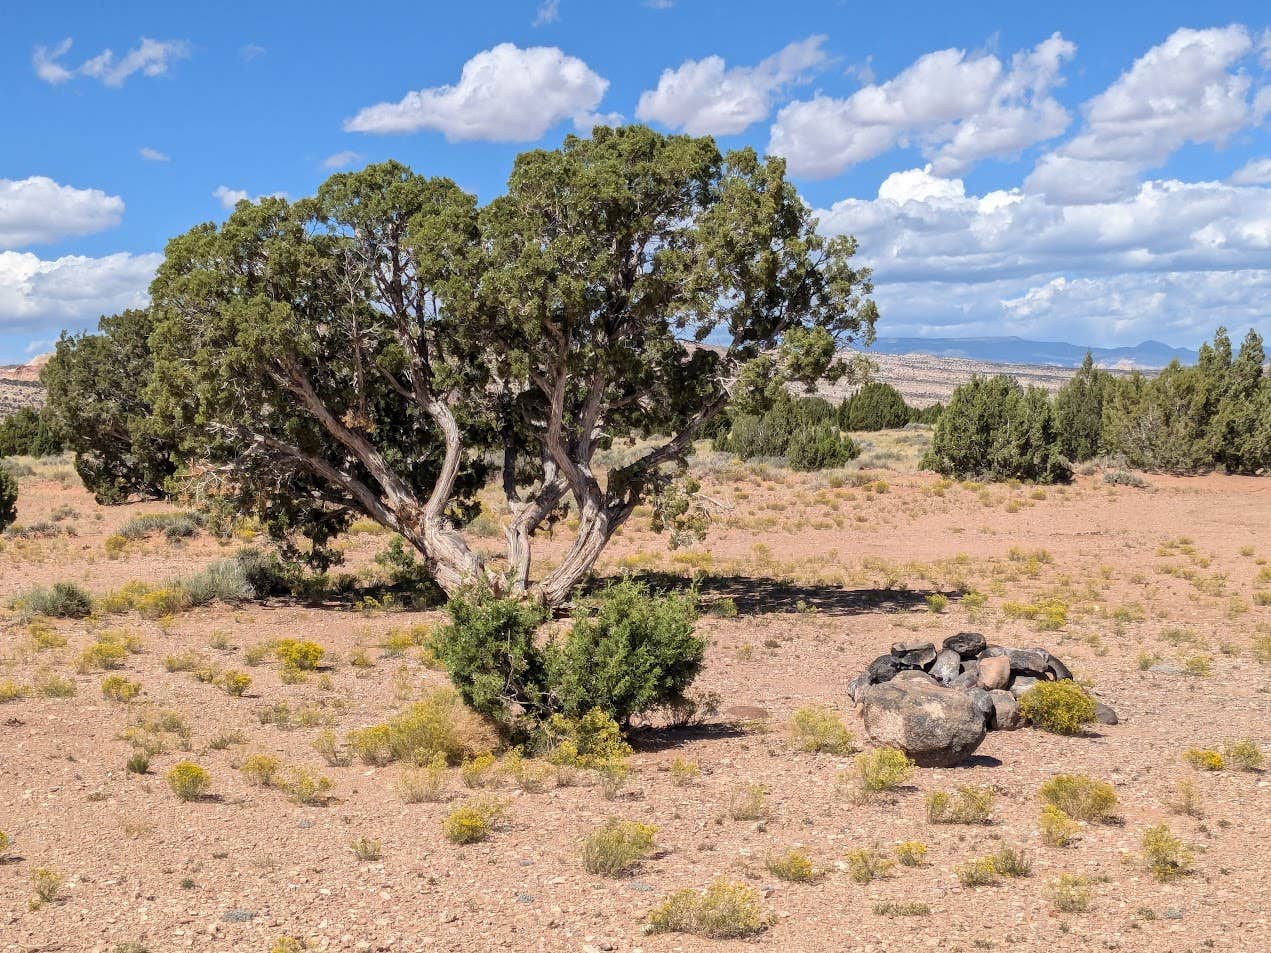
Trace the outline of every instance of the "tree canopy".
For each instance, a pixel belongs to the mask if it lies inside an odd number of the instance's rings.
[[[722,411],[738,379],[810,383],[844,372],[835,355],[839,344],[871,340],[876,316],[868,269],[852,268],[855,240],[819,236],[814,217],[786,178],[783,161],[744,150],[722,154],[710,138],[669,136],[636,125],[568,138],[560,149],[525,152],[515,162],[507,192],[484,207],[449,180],[423,177],[394,161],[331,177],[310,199],[242,202],[223,225],[203,224],[171,241],[152,288],[154,370],[146,397],[188,455],[207,462],[224,480],[221,489],[280,533],[301,529],[320,542],[360,513],[403,535],[450,593],[475,581],[515,593],[530,588],[531,539],[572,500],[579,521],[566,554],[533,588],[547,604],[563,603],[640,501],[664,486],[703,428]],[[508,515],[506,565],[489,567],[458,530],[474,510],[474,495],[491,472],[499,472]],[[594,465],[596,451],[616,439],[662,435],[638,458],[603,475]]]

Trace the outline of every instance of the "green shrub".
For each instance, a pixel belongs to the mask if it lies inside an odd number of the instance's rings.
[[[0,419],[0,457],[19,456],[44,457],[54,456],[63,452],[63,440],[47,408],[22,407]],[[0,516],[0,530],[4,526]]]
[[[577,718],[598,707],[625,728],[632,718],[654,709],[677,705],[701,668],[707,643],[694,632],[698,617],[696,593],[654,597],[645,585],[628,579],[602,589],[591,601],[596,613],[577,618],[563,643],[550,645],[546,653],[547,681],[563,715]]]
[[[1109,818],[1117,804],[1117,798],[1114,787],[1107,782],[1096,780],[1085,775],[1061,774],[1052,777],[1042,784],[1039,793],[1043,801],[1073,818],[1084,821],[1099,821]]]
[[[620,726],[605,712],[597,707],[580,718],[572,718],[558,714],[552,716],[539,729],[535,740],[538,748],[545,753],[548,761],[553,764],[588,769],[594,769],[627,758],[632,752],[630,745],[623,739]]]
[[[170,539],[178,539],[190,537],[197,533],[201,520],[199,516],[186,512],[167,512],[142,514],[129,519],[118,529],[118,535],[129,540],[139,540],[160,532]]]
[[[448,607],[452,622],[438,633],[437,653],[464,701],[513,736],[527,736],[556,713],[578,719],[597,708],[624,727],[634,717],[660,707],[681,703],[685,691],[701,668],[706,643],[693,632],[697,618],[696,597],[692,594],[655,597],[641,584],[628,580],[605,588],[589,601],[595,608],[595,615],[578,617],[564,639],[540,645],[536,635],[546,616],[541,608],[517,599],[500,599],[481,594],[452,599]]]
[[[15,599],[15,607],[25,615],[40,615],[58,618],[85,618],[93,611],[93,598],[77,584],[69,582],[56,582],[50,587],[32,589]]]
[[[1083,726],[1095,721],[1095,702],[1072,680],[1038,682],[1019,696],[1019,706],[1022,717],[1031,725],[1057,734],[1071,735],[1080,733]]]
[[[966,862],[958,866],[955,871],[959,881],[963,886],[969,887],[994,885],[1000,882],[1000,875],[993,857],[981,857]]]
[[[1101,438],[1104,398],[1113,375],[1095,367],[1091,354],[1087,352],[1081,368],[1057,393],[1054,402],[1055,423],[1058,433],[1060,451],[1070,462],[1085,462],[1099,455],[1102,448]]]
[[[1257,743],[1251,739],[1228,743],[1224,748],[1223,753],[1224,761],[1238,770],[1252,772],[1262,771],[1265,766],[1266,760],[1264,755]]]
[[[1043,483],[1064,482],[1072,475],[1060,454],[1057,433],[1049,396],[1041,388],[1031,387],[1026,391],[1012,378],[1006,375],[985,378],[978,375],[956,388],[934,431],[932,445],[923,460],[923,466],[948,476],[963,478],[976,476],[997,480],[1018,479]]]
[[[253,784],[260,787],[268,787],[273,783],[281,768],[281,764],[278,758],[271,755],[258,753],[250,755],[244,759],[239,768],[240,773]]]
[[[287,769],[272,783],[294,803],[304,805],[316,805],[326,803],[334,784],[331,779],[306,767],[296,766]]]
[[[1009,846],[1003,846],[996,852],[991,857],[995,870],[1004,876],[1011,877],[1025,877],[1031,875],[1032,865],[1027,855],[1022,849]]]
[[[201,766],[189,761],[182,761],[171,768],[165,775],[165,780],[178,799],[182,801],[192,801],[201,798],[210,787],[210,776]]]
[[[1180,839],[1174,835],[1165,823],[1148,828],[1143,834],[1142,843],[1144,858],[1150,872],[1155,879],[1162,882],[1173,880],[1191,873],[1192,855]]]
[[[766,929],[771,918],[764,912],[758,892],[743,883],[721,878],[701,892],[689,889],[676,892],[650,910],[645,921],[650,933],[675,932],[715,939],[739,938],[755,935]]]
[[[970,824],[987,824],[990,820],[994,793],[988,788],[972,786],[961,786],[952,794],[945,791],[935,791],[928,794],[926,800],[927,819],[931,823]]]
[[[14,523],[16,519],[16,506],[18,495],[18,483],[5,468],[0,468],[0,531],[4,530]]]
[[[832,710],[823,706],[807,706],[796,711],[792,717],[790,728],[793,743],[799,750],[807,752],[822,752],[841,756],[849,754],[855,750],[853,733],[848,729],[839,715]]]
[[[650,825],[611,818],[602,825],[584,837],[581,850],[584,867],[591,873],[609,876],[616,876],[628,870],[650,853],[653,847],[656,827]]]
[[[217,676],[216,683],[228,694],[235,697],[242,697],[251,686],[253,679],[247,673],[236,670],[228,670]]]
[[[256,594],[248,581],[242,564],[235,559],[223,559],[210,564],[195,574],[181,580],[179,585],[188,595],[193,606],[203,606],[218,601],[230,604],[236,604],[254,598]]]
[[[890,384],[877,381],[867,381],[850,397],[841,404],[838,411],[838,423],[846,431],[873,431],[903,427],[918,417],[918,412],[908,406],[899,391]]]
[[[860,451],[851,438],[840,433],[833,423],[822,423],[812,426],[804,426],[797,429],[790,435],[786,455],[790,469],[797,471],[808,472],[841,467],[859,455]]]

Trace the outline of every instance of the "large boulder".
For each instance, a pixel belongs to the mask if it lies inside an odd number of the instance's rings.
[[[1002,656],[980,658],[978,669],[978,681],[981,688],[988,690],[1005,689],[1010,683],[1012,668],[1008,657]]]
[[[1051,658],[1049,653],[1040,649],[1009,649],[1007,654],[1012,672],[1018,675],[1024,675],[1036,677],[1044,677],[1047,673]]]
[[[994,690],[987,693],[994,707],[994,711],[990,721],[991,728],[995,730],[1012,730],[1022,727],[1023,721],[1017,701],[1009,691],[1001,690]]]
[[[877,745],[901,749],[921,767],[942,767],[955,765],[969,757],[978,747],[986,733],[985,717],[966,693],[914,679],[907,679],[871,686],[861,694],[862,715],[866,732]]]

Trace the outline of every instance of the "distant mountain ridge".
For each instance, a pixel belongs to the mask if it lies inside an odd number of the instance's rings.
[[[1195,363],[1199,354],[1194,350],[1173,347],[1158,341],[1148,340],[1134,346],[1114,347],[1089,347],[1061,342],[1033,341],[1014,336],[1003,337],[947,338],[881,337],[865,352],[892,355],[917,354],[999,363],[1023,364],[1075,368],[1080,366],[1088,349],[1097,365],[1110,368],[1163,368],[1175,359],[1185,364]]]

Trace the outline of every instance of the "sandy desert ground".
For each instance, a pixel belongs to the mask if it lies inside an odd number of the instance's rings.
[[[328,765],[313,741],[383,721],[444,677],[400,633],[442,621],[441,611],[387,611],[347,599],[313,603],[289,599],[196,609],[158,620],[131,615],[40,623],[0,609],[0,680],[18,688],[0,708],[0,827],[13,841],[0,868],[0,950],[17,951],[517,950],[770,951],[1016,950],[1249,951],[1268,949],[1270,784],[1260,771],[1196,771],[1181,759],[1188,747],[1217,748],[1246,738],[1271,751],[1271,481],[1215,475],[1194,480],[1145,475],[1146,487],[1109,484],[1096,472],[1063,487],[962,484],[913,469],[922,431],[873,435],[861,469],[805,475],[708,456],[697,467],[719,508],[705,543],[672,553],[639,513],[605,557],[604,569],[698,584],[707,605],[708,663],[694,690],[717,695],[719,713],[697,727],[639,733],[631,778],[613,800],[585,775],[572,786],[503,784],[493,792],[468,790],[452,769],[445,803],[406,803],[398,790],[399,766]],[[841,778],[854,758],[799,752],[786,731],[791,714],[810,703],[834,707],[867,746],[844,686],[867,662],[898,640],[939,639],[968,628],[998,643],[1049,647],[1123,719],[1079,738],[1026,730],[991,733],[968,766],[916,772],[910,784],[875,803],[855,804]],[[41,462],[22,478],[19,524],[0,547],[0,604],[35,586],[69,579],[99,597],[132,581],[163,582],[233,553],[246,540],[148,538],[108,554],[106,540],[137,513],[170,510],[160,503],[101,509],[83,492],[66,462]],[[760,889],[771,926],[754,940],[719,941],[643,931],[647,909],[675,889],[704,886],[724,874]],[[1039,786],[1056,772],[1082,772],[1116,785],[1116,821],[1087,825],[1074,846],[1046,847],[1038,834]],[[588,874],[578,859],[581,835],[611,816],[657,825],[657,853],[618,879]],[[334,782],[326,804],[304,805],[249,782],[237,768],[255,752],[311,769]],[[506,800],[507,819],[486,842],[458,847],[441,837],[442,817],[458,803],[489,794]],[[989,825],[928,824],[924,794],[972,783],[995,792]],[[1195,852],[1192,873],[1166,884],[1150,878],[1140,852],[1143,830],[1164,821]],[[844,869],[848,851],[917,840],[927,845],[926,862],[860,885]],[[167,712],[189,728],[141,774],[126,773],[128,727]],[[978,888],[961,886],[955,868],[1008,844],[1025,849],[1032,875]],[[330,665],[297,683],[251,649],[282,636],[316,640]],[[136,642],[118,673],[78,669],[77,661],[101,629],[126,630]],[[185,758],[211,772],[211,794],[192,803],[176,800],[162,774]],[[766,870],[767,857],[801,846],[825,872],[815,883],[784,883]],[[203,666],[249,672],[251,688],[238,698],[168,662],[189,654]],[[1052,887],[1061,872],[1090,878],[1089,910],[1057,912]],[[347,570],[367,566],[388,537],[367,530],[349,537]],[[128,704],[105,699],[100,684],[110,673],[141,683],[143,692]],[[52,902],[32,905],[34,872],[45,868],[64,878]],[[379,860],[359,860],[349,845],[360,837],[382,842]],[[731,809],[751,784],[765,792],[756,812]],[[677,758],[701,771],[687,786],[669,769]],[[926,904],[926,915],[889,916],[887,904]],[[1191,787],[1195,816],[1179,812],[1180,783]],[[1038,631],[1036,604],[1049,605],[1050,630]],[[73,683],[74,695],[54,698],[58,679]]]

